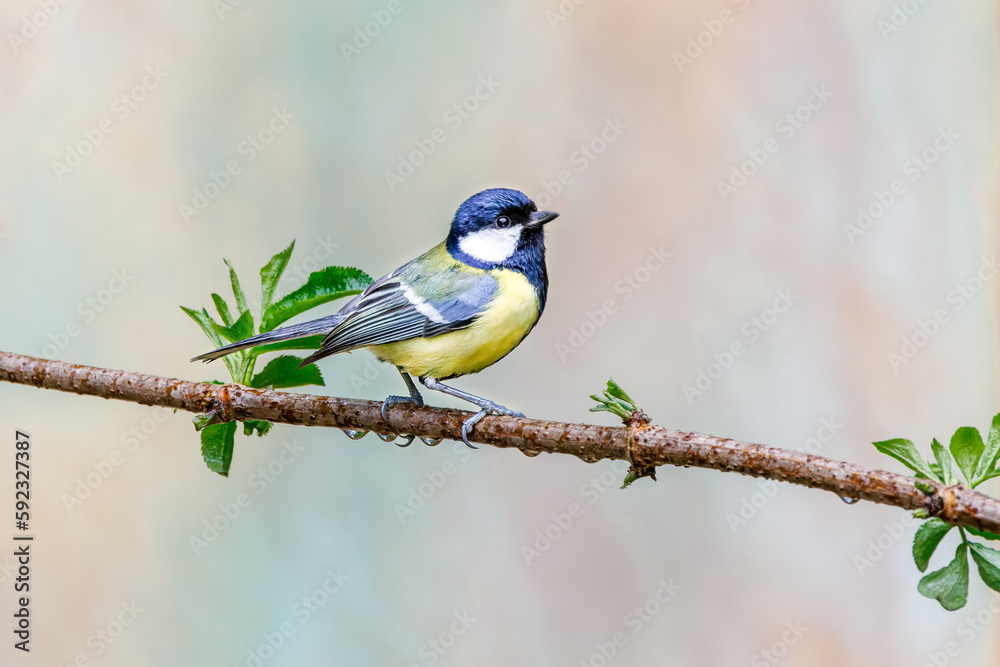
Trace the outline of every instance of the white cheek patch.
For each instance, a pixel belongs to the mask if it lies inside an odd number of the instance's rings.
[[[469,234],[460,240],[459,247],[462,251],[475,259],[485,263],[500,263],[510,258],[515,251],[521,235],[522,225],[516,225],[505,229],[490,227]]]

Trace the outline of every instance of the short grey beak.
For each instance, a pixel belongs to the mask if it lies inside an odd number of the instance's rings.
[[[533,226],[541,226],[555,219],[559,216],[559,213],[547,211],[536,211],[531,213],[530,218],[530,224]]]

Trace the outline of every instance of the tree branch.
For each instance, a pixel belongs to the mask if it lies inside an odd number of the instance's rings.
[[[829,491],[843,498],[861,499],[911,510],[920,509],[949,523],[1000,533],[1000,502],[961,485],[950,486],[798,452],[724,438],[665,429],[635,418],[624,428],[491,416],[478,423],[469,439],[498,447],[515,448],[532,457],[542,452],[573,455],[587,462],[609,459],[629,461],[635,470],[646,471],[661,465],[694,466],[761,477]],[[271,422],[389,433],[405,433],[428,438],[461,440],[461,424],[469,412],[403,404],[390,408],[388,422],[382,419],[378,402],[260,390],[234,384],[216,385],[71,364],[0,352],[0,380],[44,388],[202,413],[215,412],[220,421],[266,420]]]

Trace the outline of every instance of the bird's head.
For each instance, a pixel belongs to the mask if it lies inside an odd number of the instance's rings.
[[[459,208],[452,223],[447,243],[448,250],[455,256],[473,265],[485,268],[517,263],[518,254],[544,255],[544,239],[543,226],[558,217],[557,213],[537,210],[535,203],[523,193],[513,189],[495,188],[480,192],[467,199]]]

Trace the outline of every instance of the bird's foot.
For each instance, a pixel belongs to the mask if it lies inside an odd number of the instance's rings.
[[[388,422],[386,411],[388,407],[403,403],[409,403],[417,405],[423,405],[422,399],[411,397],[406,397],[395,395],[391,395],[384,400],[381,406],[381,415],[384,421]],[[402,434],[405,440],[396,444],[400,447],[408,447],[416,436],[408,434]]]
[[[389,407],[404,403],[411,403],[417,405],[423,405],[422,400],[416,400],[412,397],[407,397],[395,395],[389,395],[383,402],[381,406],[381,416],[384,421],[388,422],[386,411]]]
[[[471,444],[468,438],[476,424],[488,415],[499,415],[525,418],[525,414],[510,409],[491,401],[485,401],[479,405],[481,409],[476,413],[464,421],[462,425],[462,440],[469,448],[477,449],[479,448]]]

